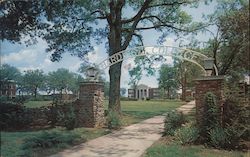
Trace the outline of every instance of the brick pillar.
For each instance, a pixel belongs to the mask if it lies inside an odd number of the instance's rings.
[[[215,95],[216,95],[217,104],[221,106],[221,108],[224,102],[224,77],[222,76],[208,76],[210,77],[206,77],[200,78],[195,80],[195,95],[196,113],[196,120],[198,125],[201,124],[202,116],[204,112],[205,96],[205,95],[207,92],[211,92]]]
[[[80,85],[79,101],[78,105],[79,105],[78,119],[79,123],[80,126],[89,127],[99,127],[103,126],[104,122],[104,84],[100,82],[82,82]]]

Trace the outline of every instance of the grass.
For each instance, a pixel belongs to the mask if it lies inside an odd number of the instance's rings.
[[[141,121],[152,117],[158,115],[162,114],[168,111],[170,111],[184,104],[183,102],[179,101],[122,101],[121,103],[123,115],[123,123],[124,125],[128,125],[140,122]]]
[[[25,106],[28,108],[38,108],[44,106],[51,106],[52,101],[27,101],[29,102],[25,102],[24,105]]]
[[[29,150],[23,150],[22,147],[24,145],[24,141],[26,138],[30,138],[34,136],[38,136],[44,131],[31,131],[29,132],[1,132],[1,157],[16,157],[23,153]],[[101,129],[83,128],[77,128],[73,130],[69,131],[65,129],[61,128],[52,128],[54,129],[45,130],[50,132],[55,131],[59,132],[62,135],[79,135],[81,139],[77,139],[78,143],[82,142],[83,141],[93,139],[106,134],[108,133],[105,129]],[[41,157],[58,152],[59,151],[68,147],[70,146],[66,144],[60,147],[54,147],[50,149],[46,149],[46,151],[42,150],[44,151],[33,152],[31,152],[35,154],[33,156]]]
[[[227,151],[223,150],[211,149],[206,148],[203,146],[199,145],[183,146],[175,143],[169,144],[167,144],[163,142],[158,142],[158,143],[148,149],[144,156],[145,157],[249,157],[250,154],[237,151]]]
[[[175,109],[177,107],[181,106],[184,102],[176,101],[170,101],[166,102],[162,101],[122,101],[121,103],[123,114],[123,125],[127,125],[139,122],[143,120],[163,113],[167,111]],[[24,140],[33,136],[39,136],[43,131],[27,131],[25,132],[1,132],[1,155],[4,157],[16,157],[23,153],[23,152],[28,150],[23,150],[22,147],[24,144]],[[62,134],[73,134],[80,135],[82,140],[84,139],[89,140],[103,135],[108,132],[104,129],[96,129],[78,128],[71,131],[66,130],[61,128],[54,128],[46,130],[50,132],[57,130]],[[35,156],[39,157],[46,156],[50,154],[53,154],[69,146],[67,144],[62,147],[53,147],[53,148],[40,151],[35,151]],[[51,101],[30,101],[24,104],[26,107],[33,108],[44,106],[48,106]],[[107,108],[107,101],[105,101],[105,105]]]

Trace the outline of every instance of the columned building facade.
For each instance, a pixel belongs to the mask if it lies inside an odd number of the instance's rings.
[[[138,99],[139,100],[154,99],[160,98],[160,92],[158,88],[151,88],[143,84],[141,84],[137,86],[136,89],[128,89],[128,98]]]

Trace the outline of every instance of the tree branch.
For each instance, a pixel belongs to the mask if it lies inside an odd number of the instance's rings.
[[[152,1],[153,0],[145,0],[145,1],[143,5],[136,15],[133,17],[133,22],[134,20],[132,27],[131,26],[131,31],[126,38],[124,44],[122,45],[122,49],[126,49],[129,44],[130,40],[131,42],[132,37],[137,25],[139,22],[144,12],[148,7],[149,5]]]
[[[140,21],[146,19],[155,18],[156,19],[161,23],[167,23],[163,21],[157,16],[153,15],[149,16],[145,16],[141,18],[140,17]]]
[[[169,6],[180,5],[188,3],[191,3],[187,1],[177,2],[178,1],[171,3],[165,3],[157,4],[147,7],[149,8],[163,6]],[[195,1],[194,0],[194,2],[195,2]]]
[[[91,15],[95,15],[97,12],[100,16],[95,17],[98,19],[107,19],[107,15],[108,16],[106,12],[100,9],[98,9],[96,10],[92,12],[91,11]]]
[[[175,27],[171,25],[167,24],[158,24],[160,25],[156,25],[149,27],[141,27],[134,29],[137,30],[145,30],[150,29],[163,27],[167,27],[175,29],[181,31],[189,31],[187,30]]]
[[[144,46],[143,39],[142,41],[142,36],[138,34],[134,33],[132,34],[137,37],[141,43],[141,46]]]
[[[120,22],[123,24],[129,23],[134,21],[134,22],[138,20],[138,18],[140,18],[144,12],[148,7],[149,5],[152,1],[153,0],[146,0],[141,8],[135,16],[129,19],[123,20]]]

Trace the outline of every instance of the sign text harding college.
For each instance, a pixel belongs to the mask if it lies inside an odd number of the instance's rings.
[[[175,49],[176,48],[168,47],[158,46],[160,47],[137,47],[135,48],[122,51],[119,52],[111,56],[107,59],[102,62],[99,66],[102,68],[106,68],[119,62],[120,62],[125,59],[134,57],[138,56],[153,55],[154,55],[173,56]],[[174,54],[177,55],[181,55],[179,54]]]

